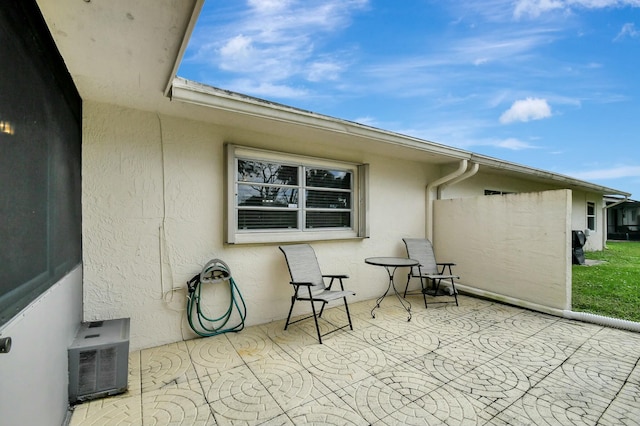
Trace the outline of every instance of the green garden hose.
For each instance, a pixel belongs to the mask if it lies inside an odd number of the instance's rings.
[[[203,337],[209,337],[228,332],[238,332],[244,328],[244,322],[246,318],[246,305],[242,296],[231,274],[230,269],[226,263],[219,259],[213,259],[206,264],[200,273],[187,282],[188,291],[187,302],[187,313],[189,325],[195,333]],[[210,318],[203,314],[201,292],[203,284],[209,284],[222,283],[229,282],[230,300],[228,308],[221,316],[214,318]],[[226,326],[233,314],[235,306],[240,318],[239,323],[234,326]]]

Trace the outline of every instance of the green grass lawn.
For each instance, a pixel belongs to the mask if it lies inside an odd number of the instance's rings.
[[[608,242],[606,250],[599,252],[585,252],[586,259],[601,260],[605,263],[592,266],[573,265],[572,292],[572,310],[576,312],[587,312],[599,315],[640,322],[640,242]]]

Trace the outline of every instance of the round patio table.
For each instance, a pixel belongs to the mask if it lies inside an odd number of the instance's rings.
[[[396,269],[400,267],[411,267],[419,265],[419,261],[413,259],[398,257],[373,257],[365,259],[365,263],[377,266],[383,266],[387,272],[389,279],[388,286],[384,294],[383,294],[376,300],[376,304],[371,311],[372,318],[375,318],[375,309],[380,307],[382,301],[392,288],[396,296],[403,308],[407,311],[408,315],[407,321],[411,321],[411,304],[401,297],[395,286],[394,277]]]

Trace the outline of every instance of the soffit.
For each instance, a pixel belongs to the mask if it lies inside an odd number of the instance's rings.
[[[161,109],[166,102],[164,91],[172,73],[193,14],[201,4],[193,0],[37,0],[38,5],[79,92],[83,99],[150,110]]]

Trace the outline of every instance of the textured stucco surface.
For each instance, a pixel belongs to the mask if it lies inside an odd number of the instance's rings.
[[[564,188],[560,185],[554,186],[524,179],[506,178],[502,175],[483,172],[482,170],[472,179],[466,180],[450,187],[443,188],[441,198],[446,199],[450,198],[473,197],[484,194],[484,190],[497,190],[509,193],[520,193],[544,191]],[[578,190],[572,190],[571,230],[586,230],[586,205],[587,201],[596,203],[596,230],[591,232],[584,249],[591,251],[603,250],[603,227],[602,198],[601,194],[591,193]]]
[[[217,257],[228,263],[247,305],[247,325],[260,324],[286,317],[291,293],[286,265],[276,244],[224,244],[225,180],[225,143],[370,165],[369,206],[370,239],[312,242],[324,273],[349,273],[348,287],[358,293],[354,300],[376,299],[387,287],[385,270],[363,263],[366,256],[406,256],[401,238],[425,236],[425,187],[448,171],[439,166],[395,156],[396,148],[371,151],[361,142],[337,148],[334,141],[324,142],[316,136],[312,143],[300,138],[300,128],[292,137],[273,131],[267,121],[261,134],[236,126],[229,127],[87,101],[84,106],[83,153],[83,220],[84,316],[86,320],[131,317],[131,350],[155,346],[195,337],[186,320],[186,282],[209,260]],[[519,191],[542,191],[541,184],[483,173],[442,190],[442,198],[471,197],[456,201],[451,214],[436,216],[436,242],[468,244],[468,231],[479,248],[485,239],[511,242],[508,247],[495,247],[496,253],[526,253],[532,240],[540,245],[543,257],[529,261],[530,255],[505,259],[502,264],[487,262],[481,275],[477,275],[478,252],[452,256],[461,266],[464,283],[474,286],[477,280],[495,290],[511,289],[517,293],[534,286],[532,299],[564,308],[567,289],[559,289],[570,275],[567,271],[569,237],[566,232],[577,221],[584,222],[584,217],[575,213],[577,207],[584,211],[584,197],[573,202],[573,218],[571,214],[571,197],[556,199],[534,193],[513,195],[517,201],[500,207],[489,205],[502,197],[481,197],[485,188]],[[212,286],[202,293],[211,315],[220,314],[228,307],[228,288]],[[522,258],[533,271],[548,260],[554,265],[539,279],[523,279]],[[512,229],[525,229],[528,242],[514,240],[512,233],[495,235],[488,229],[504,227],[505,222]],[[441,233],[443,229],[463,237],[449,240]],[[474,204],[481,204],[481,211],[492,211],[490,215],[479,215]],[[399,283],[404,287],[404,271],[398,270]],[[550,291],[539,291],[543,278]],[[539,197],[545,207],[540,210]]]
[[[571,223],[571,191],[565,190],[442,200],[435,202],[435,216],[438,225],[435,232],[437,256],[439,262],[457,262],[456,273],[461,276],[460,282],[474,288],[555,309],[570,309],[571,275],[570,239]]]
[[[286,264],[276,244],[248,245],[227,245],[223,243],[224,185],[224,143],[229,142],[276,150],[370,164],[370,209],[371,239],[313,243],[323,271],[349,274],[348,287],[358,293],[354,300],[372,299],[380,295],[387,286],[384,269],[364,264],[364,258],[374,256],[405,255],[401,237],[424,235],[424,187],[440,171],[420,163],[381,157],[362,151],[328,151],[325,147],[259,134],[244,134],[241,129],[226,129],[213,125],[87,101],[84,108],[83,183],[83,243],[85,320],[131,317],[131,350],[187,339],[194,336],[186,321],[186,283],[210,258],[219,258],[228,263],[247,305],[247,324],[260,324],[285,317],[289,307],[291,291]],[[224,312],[228,304],[227,288],[213,286],[202,294],[211,314]]]

